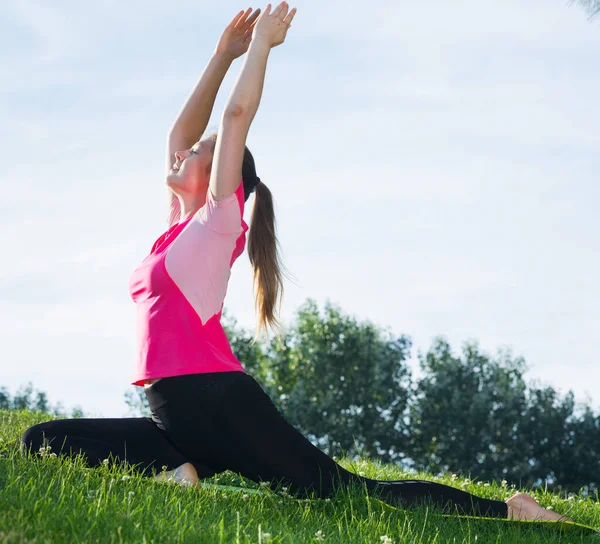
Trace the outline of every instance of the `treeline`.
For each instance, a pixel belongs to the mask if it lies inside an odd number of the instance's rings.
[[[51,405],[49,401],[46,393],[38,390],[34,391],[32,383],[30,382],[25,386],[20,388],[15,395],[11,397],[10,393],[6,387],[0,387],[0,410],[23,410],[38,411],[59,417],[72,417],[70,418],[84,417],[84,413],[79,406],[74,407],[69,414],[60,402],[55,405]]]
[[[525,382],[525,359],[512,357],[509,350],[501,350],[494,357],[482,353],[476,342],[464,343],[461,356],[455,356],[445,339],[436,339],[428,351],[417,356],[420,371],[417,379],[411,371],[411,340],[406,336],[396,336],[367,322],[360,322],[327,303],[322,314],[314,301],[309,300],[297,313],[295,322],[281,341],[272,340],[268,345],[251,344],[252,334],[237,327],[234,320],[223,319],[233,350],[248,372],[256,378],[288,420],[315,444],[330,455],[364,455],[408,468],[442,474],[450,471],[466,477],[509,482],[521,487],[547,485],[549,489],[597,495],[600,484],[600,418],[588,404],[576,404],[572,391],[562,397],[551,387],[539,387]]]

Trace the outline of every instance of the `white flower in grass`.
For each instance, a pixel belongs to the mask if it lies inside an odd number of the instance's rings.
[[[461,487],[464,491],[465,490],[468,488],[469,484],[469,483],[470,482],[466,481],[462,483],[461,482]]]
[[[315,540],[320,541],[324,541],[324,535],[322,532],[322,530],[318,530],[315,534]]]
[[[458,479],[458,476],[456,474],[452,473],[451,476],[451,481],[454,482]]]
[[[108,466],[109,464],[109,459],[104,459],[102,462],[102,463],[104,466]]]
[[[330,498],[326,498],[325,501],[326,502],[331,502],[331,499]]]
[[[501,482],[501,486],[504,488],[508,487],[507,486],[507,482],[508,484],[507,480],[503,479]]]
[[[270,486],[270,482],[268,481],[261,481],[259,485],[262,487],[265,487]]]
[[[130,500],[134,497],[135,493],[133,491],[129,491],[131,492],[128,492],[128,499]]]
[[[392,538],[391,538],[386,535],[384,535],[380,537],[380,541],[381,540],[383,544],[393,544],[393,542]]]
[[[271,534],[269,533],[263,533],[262,536],[263,540],[266,541],[270,541],[271,537]]]
[[[122,477],[122,481],[125,481],[131,479],[131,476],[129,475],[123,475]]]
[[[484,487],[489,487],[490,485],[489,481],[488,483],[487,481],[485,484],[484,482]]]
[[[54,453],[50,453],[49,456],[51,458],[57,458],[57,454],[53,452]]]

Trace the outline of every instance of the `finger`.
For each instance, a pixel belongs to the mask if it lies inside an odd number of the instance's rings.
[[[296,8],[293,8],[289,13],[285,19],[284,18],[284,23],[286,23],[288,25],[288,29],[290,25],[291,27],[291,23],[297,11]]]
[[[229,27],[235,27],[240,18],[244,13],[244,11],[240,11],[233,19],[229,25]]]
[[[244,25],[246,21],[246,19],[250,13],[252,9],[253,8],[249,8],[244,12],[242,12],[242,16],[240,17],[236,23],[235,27],[240,27]]]
[[[261,11],[260,9],[256,9],[252,15],[247,19],[243,27],[243,30],[247,30],[248,28],[252,28],[252,27],[258,19],[259,16]]]
[[[274,10],[272,15],[275,17],[279,17],[279,15],[284,8],[284,7],[286,4],[286,2],[284,1],[279,4],[275,10]]]
[[[289,5],[287,2],[287,1],[282,3],[283,5],[282,9],[278,15],[278,18],[281,20],[286,16],[289,10]]]
[[[286,3],[283,9],[278,16],[278,19],[283,20],[286,16],[288,13],[289,8],[289,4]]]
[[[267,16],[270,15],[271,11],[271,7],[272,7],[270,3],[266,6],[264,13],[263,11],[263,16]]]

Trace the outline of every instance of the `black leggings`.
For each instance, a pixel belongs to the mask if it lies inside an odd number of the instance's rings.
[[[160,472],[164,466],[171,470],[187,462],[194,464],[200,479],[228,470],[256,482],[269,481],[272,489],[286,485],[290,494],[303,498],[331,496],[337,487],[354,484],[367,488],[369,493],[395,506],[408,506],[431,502],[446,512],[507,518],[507,505],[502,501],[484,499],[446,485],[420,480],[374,480],[354,474],[339,465],[288,423],[256,380],[245,372],[214,372],[164,378],[145,390],[153,417],[55,420],[33,426],[24,433],[21,440],[24,448],[35,453],[46,443],[50,444],[54,453],[68,455],[83,453],[89,466],[97,466],[106,458],[124,460],[148,477]]]

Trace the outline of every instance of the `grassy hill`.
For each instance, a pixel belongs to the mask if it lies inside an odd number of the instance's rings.
[[[405,510],[391,507],[359,491],[341,492],[331,499],[306,501],[293,498],[282,490],[278,493],[265,492],[261,494],[225,491],[217,488],[196,490],[137,476],[124,466],[105,466],[87,469],[80,458],[74,461],[48,456],[39,460],[29,460],[20,455],[17,447],[19,438],[27,427],[52,418],[45,414],[22,411],[0,411],[0,542],[20,543],[123,542],[258,543],[301,543],[306,542],[394,544],[405,543],[531,543],[600,542],[600,537],[580,534],[577,530],[562,530],[556,525],[519,522],[473,520],[443,517],[433,507]],[[504,500],[516,492],[495,482],[476,482],[450,475],[444,478],[436,478],[424,473],[407,475],[393,466],[365,460],[357,463],[349,459],[339,459],[340,464],[349,470],[377,479],[415,478],[433,480],[460,488],[480,496]],[[600,528],[600,502],[573,496],[566,498],[540,490],[520,489],[535,496],[539,503],[586,525]],[[230,472],[225,472],[206,482],[262,489],[259,485]]]

